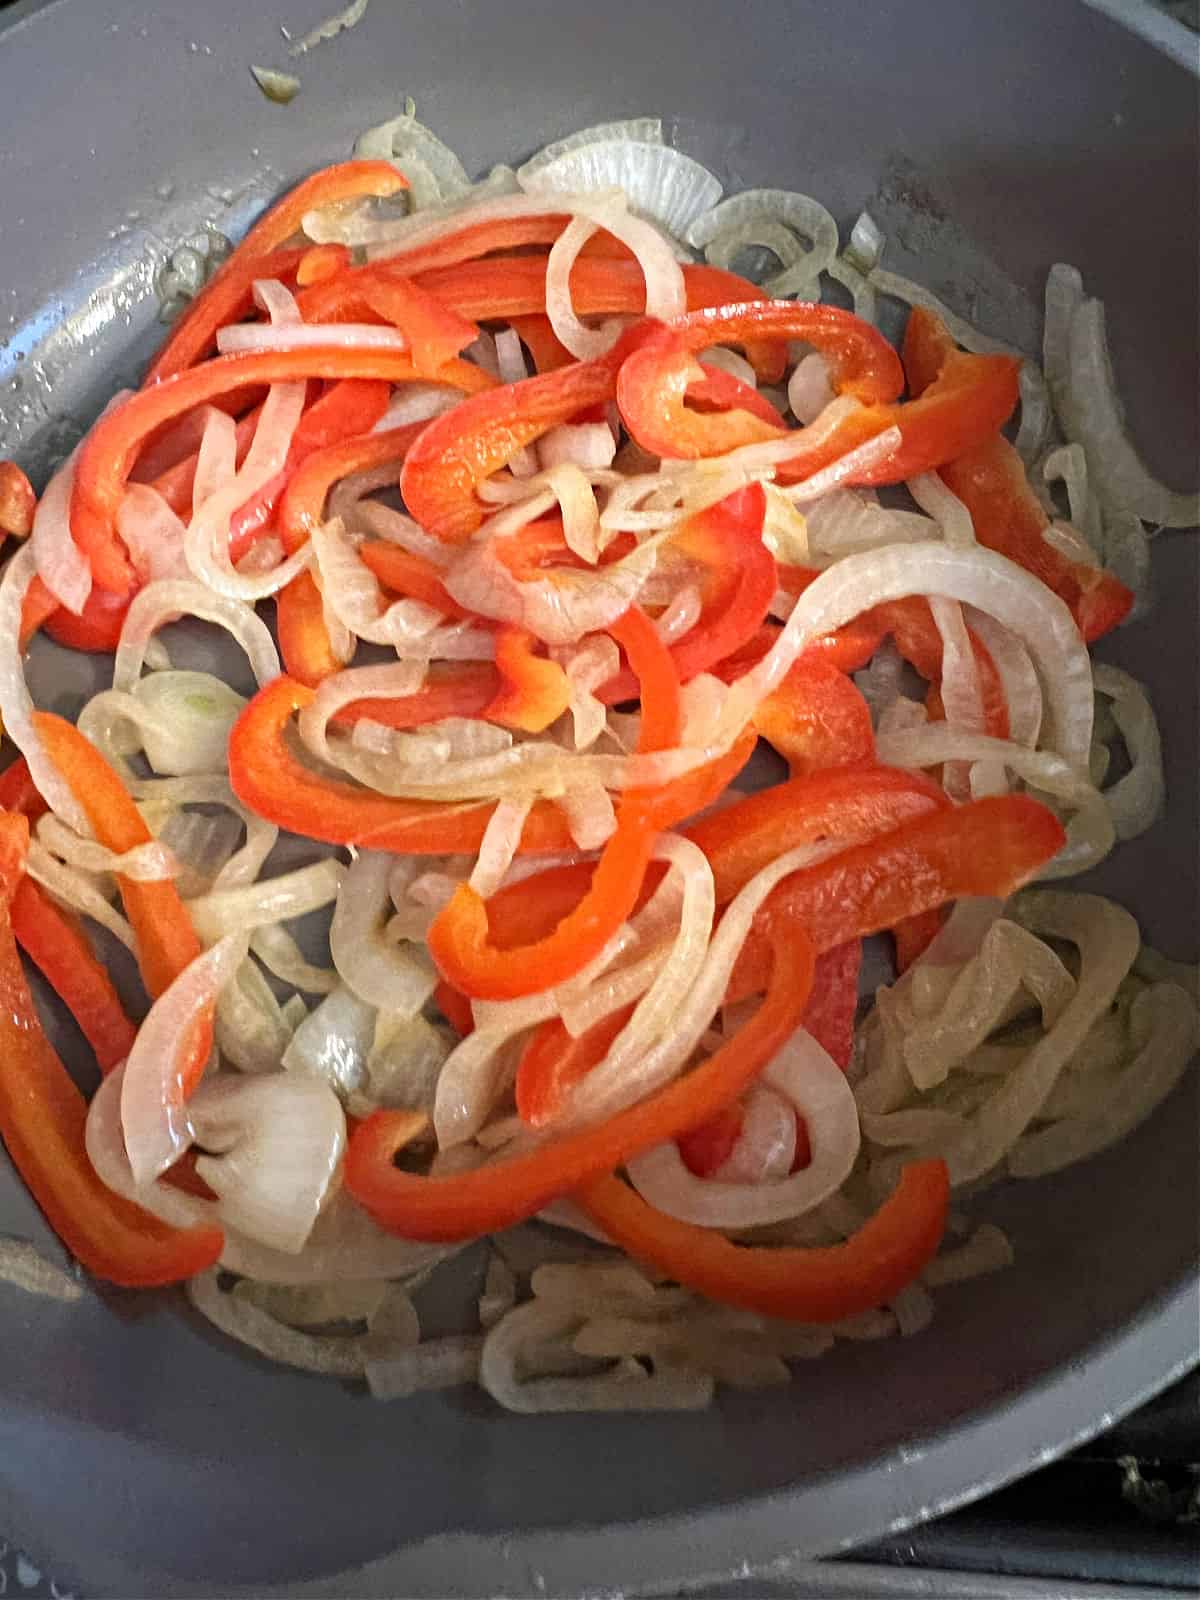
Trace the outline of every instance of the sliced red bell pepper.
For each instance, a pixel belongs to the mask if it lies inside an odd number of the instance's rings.
[[[903,919],[964,895],[1008,897],[1061,849],[1066,837],[1061,825],[1048,809],[1023,794],[984,798],[956,808],[940,809],[790,875],[774,890],[760,910],[729,982],[727,1004],[760,991],[769,957],[771,931],[779,922],[803,924],[820,952],[846,940],[891,928]]]
[[[179,516],[187,518],[192,513],[195,475],[199,457],[197,447],[150,481],[153,487]],[[237,417],[235,428],[235,466],[241,466],[253,440],[262,411],[262,403],[244,406],[242,396],[223,407],[219,401],[214,403],[233,414],[240,408],[244,413]],[[139,478],[147,451],[142,452],[130,475],[131,481]],[[254,393],[262,394],[261,385]]]
[[[291,754],[285,734],[292,716],[313,700],[313,691],[283,675],[261,689],[244,709],[231,732],[229,746],[230,781],[240,800],[257,813],[285,829],[325,842],[404,853],[457,854],[477,852],[494,806],[489,803],[470,806],[395,799],[316,773]],[[656,828],[669,827],[713,802],[744,766],[753,749],[753,735],[747,735],[725,755],[662,787],[645,803]],[[576,849],[560,808],[552,802],[538,801],[527,819],[519,851],[523,854],[559,854]],[[401,701],[357,702],[358,706],[379,706],[369,714],[385,721],[384,709]],[[425,720],[454,712],[435,711]]]
[[[11,923],[17,941],[68,1008],[94,1052],[102,1073],[109,1073],[129,1054],[138,1030],[124,1010],[104,964],[98,960],[79,921],[52,901],[30,878],[22,878],[11,898]]]
[[[571,420],[581,409],[613,399],[620,362],[643,335],[639,326],[626,332],[608,355],[476,395],[432,420],[405,459],[400,488],[408,511],[426,530],[451,543],[462,543],[483,523],[484,509],[474,493],[477,485],[506,465],[517,451],[531,444],[555,426]]]
[[[279,505],[276,530],[289,555],[307,542],[313,529],[323,521],[325,500],[335,484],[347,475],[402,461],[426,425],[418,423],[376,433],[368,432],[330,444],[312,453],[300,464],[288,483]]]
[[[0,540],[9,534],[22,539],[31,532],[37,499],[28,478],[19,466],[11,460],[0,460]]]
[[[752,719],[757,732],[787,761],[793,777],[832,767],[854,767],[874,763],[875,745],[869,706],[851,679],[824,659],[802,656],[795,662],[779,687],[759,704]]]
[[[276,618],[279,647],[285,671],[294,679],[314,689],[323,679],[340,670],[343,665],[334,651],[325,620],[323,598],[310,572],[304,571],[296,575],[276,594]]]
[[[116,651],[132,597],[128,594],[117,596],[95,584],[81,613],[75,614],[65,607],[58,607],[46,617],[43,625],[46,632],[55,642],[68,648],[91,653],[110,654]]]
[[[29,826],[22,816],[0,816],[0,1134],[13,1162],[50,1224],[84,1267],[96,1276],[127,1287],[148,1287],[180,1281],[214,1265],[224,1246],[223,1234],[216,1227],[176,1231],[110,1191],[97,1177],[85,1150],[86,1103],[46,1037],[26,982],[13,934],[10,904],[22,874]]]
[[[49,808],[34,784],[25,758],[19,755],[0,775],[0,810],[21,813],[31,821],[37,821]]]
[[[443,583],[441,570],[427,559],[389,541],[366,541],[358,547],[358,556],[385,588],[396,594],[418,600],[455,619],[462,619],[473,615],[450,596]]]
[[[676,1143],[681,1159],[692,1174],[700,1178],[711,1178],[730,1156],[740,1137],[744,1121],[744,1108],[738,1103],[723,1108],[703,1123],[678,1137]]]
[[[392,698],[366,698],[352,702],[334,714],[334,725],[351,726],[359,720],[370,720],[398,730],[406,730],[449,717],[472,717],[480,715],[500,689],[500,677],[491,662],[443,662],[432,664],[421,689],[411,695]]]
[[[777,431],[786,431],[787,424],[781,413],[758,389],[719,367],[700,361],[699,366],[704,376],[688,385],[685,398],[689,407],[702,413],[728,411],[734,409],[743,410]]]
[[[304,412],[294,434],[283,469],[233,514],[230,520],[229,547],[231,560],[236,563],[245,555],[260,531],[270,523],[282,495],[295,470],[314,453],[349,438],[369,433],[386,411],[390,398],[390,386],[384,381],[347,379],[333,385]]]
[[[70,723],[50,712],[35,711],[32,718],[39,737],[84,811],[99,843],[121,854],[152,840],[151,834],[120,778],[91,742]],[[137,939],[139,966],[148,993],[158,997],[202,950],[187,910],[171,880],[141,881],[118,875],[122,900]]]
[[[423,377],[433,378],[444,364],[461,353],[478,335],[478,326],[412,279],[369,273],[365,279],[364,298],[369,309],[400,330],[407,339],[417,373]]]
[[[495,637],[496,667],[501,679],[501,685],[495,697],[484,707],[482,714],[485,719],[516,730],[534,734],[543,732],[569,708],[571,688],[563,667],[538,653],[539,642],[530,631],[516,626],[503,625],[497,629]]]
[[[855,937],[818,955],[814,972],[813,987],[801,1025],[817,1040],[844,1072],[848,1070],[854,1045],[854,1026],[858,1002],[858,983],[862,960],[862,940]]]
[[[950,802],[942,789],[922,774],[883,766],[860,770],[828,769],[758,791],[687,826],[684,834],[704,851],[713,868],[718,904],[725,904],[756,874],[787,851],[827,837],[853,839],[888,833],[930,813],[949,811]]]
[[[877,332],[849,314],[827,306],[769,302],[760,306],[719,308],[678,319],[649,338],[621,369],[617,398],[626,426],[642,446],[662,456],[692,459],[722,454],[737,446],[780,436],[741,410],[710,417],[687,411],[683,403],[689,381],[695,376],[694,352],[705,345],[777,327],[782,337],[806,339],[828,358],[834,391],[861,400],[862,405],[833,430],[798,430],[796,456],[777,468],[781,482],[808,476],[893,426],[901,430],[901,442],[882,460],[862,468],[847,481],[866,484],[900,481],[948,461],[997,430],[1013,411],[1018,397],[1016,360],[1005,356],[970,356],[955,350],[948,352],[936,379],[921,398],[906,405],[891,404],[901,387],[901,370],[896,355]]]
[[[818,1323],[832,1322],[881,1305],[914,1280],[936,1252],[944,1232],[949,1202],[949,1175],[943,1160],[912,1163],[903,1170],[898,1188],[875,1215],[845,1243],[824,1247],[750,1247],[734,1244],[718,1232],[672,1218],[654,1209],[630,1187],[611,1175],[592,1180],[572,1197],[621,1249],[713,1300],[772,1316]]]
[[[515,998],[567,980],[598,954],[635,906],[658,830],[638,791],[625,792],[618,807],[616,829],[605,845],[583,899],[548,935],[530,944],[504,950],[490,939],[487,904],[469,885],[460,884],[446,907],[435,918],[428,933],[428,949],[444,978],[469,996],[490,999]],[[638,744],[639,754],[666,748],[678,742],[680,719],[679,684],[671,657],[653,624],[638,607],[631,607],[609,630],[625,650],[641,684],[642,718]]]
[[[470,1001],[451,986],[440,981],[435,988],[433,998],[435,1003],[451,1026],[464,1039],[474,1031],[475,1026],[473,1013]]]
[[[924,952],[940,930],[944,919],[943,908],[937,907],[903,919],[891,930],[895,943],[897,971],[902,974]]]
[[[231,393],[272,383],[312,378],[385,380],[393,384],[417,377],[411,357],[406,351],[331,348],[245,353],[215,358],[194,369],[183,371],[136,393],[98,420],[82,446],[77,461],[71,513],[71,534],[90,562],[95,581],[115,593],[126,593],[136,578],[116,530],[116,519],[131,469],[141,448],[155,431],[192,408]],[[436,379],[467,394],[494,387],[494,380],[481,368],[459,360],[447,363]]]
[[[296,272],[297,285],[302,288],[323,281],[349,268],[353,255],[348,246],[331,243],[322,245],[313,245],[306,249],[297,265]]]
[[[518,1064],[515,1085],[515,1097],[518,1114],[532,1127],[541,1127],[552,1121],[570,1090],[600,1062],[632,1014],[633,1005],[618,1009],[576,1038],[569,1034],[559,1017],[550,1019],[535,1029],[524,1047]]]
[[[300,230],[305,213],[330,204],[366,196],[388,196],[408,187],[408,181],[391,162],[373,161],[350,161],[324,168],[295,186],[253,226],[220,269],[176,321],[148,371],[144,382],[148,386],[191,366],[211,351],[218,328],[243,316],[249,308],[251,287],[255,279],[294,270],[309,253],[309,246],[287,253],[296,257],[289,267],[283,268],[267,259]]]
[[[508,319],[510,327],[518,334],[533,360],[535,371],[539,374],[555,371],[572,364],[575,359],[555,334],[547,316],[539,313],[523,316],[515,316]]]
[[[344,1171],[347,1188],[382,1226],[413,1239],[458,1240],[496,1231],[527,1218],[554,1199],[649,1148],[687,1132],[736,1099],[795,1030],[811,985],[813,955],[803,931],[794,925],[777,930],[778,948],[764,1001],[749,1022],[702,1063],[646,1099],[604,1121],[531,1151],[453,1176],[427,1178],[398,1170],[393,1154],[412,1136],[404,1113],[378,1111],[362,1123],[349,1140]]]
[[[39,575],[35,574],[27,590],[22,609],[19,634],[19,649],[24,652],[35,635],[59,609],[59,603],[46,587]]]

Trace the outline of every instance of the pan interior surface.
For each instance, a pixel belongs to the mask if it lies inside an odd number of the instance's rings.
[[[279,22],[304,31],[329,10],[328,0],[277,6],[63,0],[23,11],[0,39],[0,94],[11,135],[0,155],[0,449],[39,469],[140,364],[159,335],[152,279],[165,254],[204,221],[234,234],[286,182],[348,153],[356,133],[401,110],[405,94],[476,175],[589,122],[661,114],[667,136],[736,190],[758,184],[815,193],[846,226],[867,205],[889,236],[887,265],[917,277],[987,330],[1035,349],[1043,275],[1053,260],[1073,261],[1108,307],[1111,343],[1132,431],[1152,468],[1182,489],[1194,475],[1197,431],[1195,82],[1176,65],[1085,6],[816,5],[815,0],[597,7],[547,0],[420,7],[377,0],[358,27],[303,58],[301,95],[283,108],[257,92],[248,65],[281,57]],[[999,1187],[971,1204],[1012,1236],[1016,1268],[940,1294],[933,1328],[911,1340],[840,1346],[781,1391],[723,1395],[712,1412],[679,1416],[512,1417],[472,1391],[379,1406],[349,1388],[272,1368],[193,1323],[171,1297],[92,1294],[62,1307],[0,1291],[0,1524],[87,1592],[207,1592],[328,1577],[311,1592],[562,1593],[691,1577],[796,1551],[823,1553],[940,1510],[1023,1470],[1131,1407],[1195,1356],[1196,1084],[1192,1073],[1165,1108],[1120,1147],[1047,1181]],[[1155,610],[1099,652],[1149,682],[1164,734],[1168,816],[1092,877],[1137,914],[1147,939],[1175,959],[1196,959],[1196,543],[1183,533],[1155,544]],[[71,712],[92,687],[87,667],[58,655],[37,664],[51,706]],[[0,1231],[46,1241],[38,1211],[0,1163]]]

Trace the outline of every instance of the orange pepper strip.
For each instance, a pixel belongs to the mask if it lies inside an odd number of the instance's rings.
[[[616,1010],[579,1036],[573,1038],[559,1017],[549,1019],[534,1030],[524,1047],[518,1064],[515,1082],[515,1097],[518,1114],[531,1127],[542,1127],[554,1118],[571,1088],[583,1078],[604,1058],[613,1042],[632,1015],[634,1007],[629,1005]]]
[[[487,904],[468,884],[461,884],[429,929],[428,948],[444,979],[473,998],[506,999],[532,993],[566,980],[599,953],[635,906],[658,830],[638,790],[629,790],[620,801],[616,828],[597,862],[587,892],[571,912],[545,937],[522,947],[502,949],[490,940]],[[666,748],[678,742],[680,719],[679,681],[671,656],[648,617],[633,606],[608,630],[624,648],[642,687],[642,722],[638,745],[639,754]]]
[[[634,1190],[612,1175],[593,1179],[571,1197],[623,1250],[711,1299],[767,1315],[824,1324],[878,1306],[912,1282],[936,1252],[944,1232],[950,1199],[947,1164],[935,1159],[905,1166],[897,1189],[874,1216],[843,1244],[825,1247],[748,1247],[734,1244],[718,1232],[672,1218],[650,1206]]]
[[[352,702],[333,714],[334,725],[346,727],[366,718],[398,730],[409,729],[446,718],[479,716],[499,691],[500,681],[494,665],[489,662],[444,662],[433,664],[421,689],[412,695],[390,698],[370,697]]]
[[[494,806],[490,803],[466,805],[397,799],[313,771],[291,753],[284,733],[292,716],[314,699],[314,691],[283,674],[259,691],[243,710],[229,737],[230,781],[240,800],[256,813],[286,829],[325,842],[406,853],[457,854],[477,851]],[[660,788],[645,803],[655,828],[667,828],[715,801],[742,768],[753,751],[754,737],[748,733],[723,756]],[[520,847],[521,854],[559,854],[576,848],[559,807],[552,802],[537,802],[527,819]],[[362,701],[356,705],[378,707],[381,721],[385,706],[404,702]],[[426,720],[449,714],[438,710],[430,712]]]
[[[426,558],[384,540],[364,542],[358,549],[359,557],[384,587],[398,594],[422,601],[452,618],[464,619],[473,615],[450,596],[443,584],[441,570]]]
[[[503,682],[496,695],[480,714],[486,719],[519,731],[540,734],[568,709],[571,697],[570,684],[561,665],[537,653],[538,640],[530,631],[514,625],[501,625],[495,634],[496,666]]]
[[[18,884],[11,901],[11,922],[16,939],[65,1004],[91,1046],[102,1072],[109,1073],[130,1053],[137,1031],[121,1004],[105,966],[97,958],[79,921],[49,898],[34,881],[26,877]]]
[[[86,737],[70,723],[51,713],[36,710],[32,716],[39,737],[80,803],[100,844],[120,854],[152,840],[151,834],[119,776]],[[142,978],[150,995],[157,998],[201,952],[201,944],[173,881],[139,881],[117,875],[122,900],[136,935]]]
[[[874,762],[875,744],[870,712],[865,699],[850,678],[824,659],[801,656],[793,665],[779,687],[759,704],[752,719],[757,732],[787,761],[792,777],[830,767],[870,765]]]
[[[502,1229],[529,1217],[556,1197],[610,1171],[633,1156],[702,1123],[732,1101],[755,1078],[798,1025],[811,986],[814,956],[803,930],[796,925],[779,929],[776,958],[762,1005],[746,1025],[702,1063],[646,1099],[599,1124],[568,1135],[541,1148],[453,1176],[428,1178],[400,1171],[393,1163],[394,1154],[412,1135],[407,1113],[378,1111],[364,1121],[350,1138],[345,1164],[345,1182],[351,1194],[386,1228],[413,1239],[444,1241],[463,1239]]]
[[[0,817],[0,1134],[13,1162],[52,1227],[85,1268],[98,1277],[126,1287],[150,1287],[181,1281],[209,1268],[218,1260],[225,1243],[221,1230],[209,1227],[177,1231],[110,1191],[97,1176],[85,1151],[86,1103],[46,1037],[28,988],[14,939],[9,906],[23,870],[29,827],[26,818],[5,814]]]
[[[144,385],[152,385],[192,365],[209,352],[219,328],[243,315],[248,307],[251,286],[255,278],[262,277],[267,264],[262,260],[300,230],[306,212],[337,202],[365,196],[388,196],[408,187],[408,181],[390,161],[350,161],[327,167],[298,184],[257,222],[202,291],[178,319],[145,376]],[[296,266],[309,252],[307,246],[296,252]]]
[[[71,513],[72,537],[90,561],[95,581],[116,594],[125,593],[137,580],[116,530],[116,519],[131,470],[144,443],[160,428],[192,408],[228,394],[272,383],[312,378],[336,379],[380,379],[395,383],[411,381],[418,375],[408,351],[323,348],[243,353],[213,358],[199,367],[180,372],[131,396],[97,422],[79,452]],[[494,387],[496,381],[480,368],[458,359],[443,366],[435,380],[469,394]]]

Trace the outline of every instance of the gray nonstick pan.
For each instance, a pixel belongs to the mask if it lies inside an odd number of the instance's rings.
[[[406,93],[476,175],[590,122],[660,114],[675,142],[736,189],[765,184],[817,193],[847,226],[865,205],[890,235],[888,266],[911,272],[992,331],[1035,349],[1044,273],[1054,260],[1077,262],[1108,309],[1110,339],[1133,434],[1151,467],[1179,489],[1194,484],[1197,452],[1197,81],[1187,68],[1101,11],[1070,0],[818,4],[811,0],[592,5],[571,0],[373,0],[360,25],[305,57],[301,95],[284,107],[259,93],[247,68],[281,56],[280,23],[299,33],[334,8],[320,0],[56,0],[7,12],[0,51],[0,455],[18,454],[35,477],[69,433],[136,372],[159,335],[152,278],[164,252],[205,220],[234,235],[288,182],[349,152],[356,134],[401,109]],[[271,1367],[204,1330],[172,1295],[89,1294],[71,1306],[0,1294],[0,1528],[90,1595],[234,1593],[464,1595],[627,1592],[842,1550],[980,1495],[1095,1433],[1197,1360],[1197,1105],[1193,1072],[1152,1119],[1116,1148],[1050,1179],[996,1189],[987,1209],[1014,1240],[1016,1266],[943,1295],[934,1325],[919,1338],[839,1347],[782,1390],[725,1395],[699,1415],[515,1416],[466,1391],[377,1406],[356,1390]],[[1107,861],[1095,881],[1134,910],[1152,943],[1178,959],[1197,958],[1197,543],[1180,532],[1154,543],[1154,611],[1105,642],[1100,654],[1149,682],[1163,727],[1169,801],[1164,820]],[[0,1156],[0,1232],[48,1241],[40,1215]],[[89,686],[79,665],[48,654],[36,669],[53,702],[70,710]]]

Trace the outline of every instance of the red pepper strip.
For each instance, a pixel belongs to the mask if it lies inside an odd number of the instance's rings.
[[[131,595],[116,595],[98,586],[94,586],[82,612],[77,615],[65,607],[59,607],[46,617],[44,624],[46,633],[57,643],[71,649],[95,653],[112,654],[118,646],[123,625],[132,599]]]
[[[33,782],[25,758],[19,755],[0,775],[0,810],[21,813],[31,821],[37,821],[49,808]]]
[[[394,1152],[411,1136],[403,1113],[379,1111],[364,1121],[348,1142],[344,1173],[347,1188],[382,1226],[414,1239],[454,1241],[505,1228],[535,1213],[557,1196],[608,1172],[642,1151],[690,1130],[736,1099],[790,1035],[799,1021],[811,985],[813,954],[803,930],[794,926],[779,929],[777,956],[764,1001],[752,1019],[700,1065],[646,1099],[599,1124],[568,1135],[537,1150],[453,1176],[428,1178],[400,1171],[393,1163]]]
[[[485,510],[474,494],[478,484],[506,465],[513,455],[554,427],[571,419],[582,409],[614,398],[617,372],[626,354],[644,335],[640,326],[626,331],[611,352],[596,361],[581,363],[476,395],[429,422],[406,459],[399,486],[408,511],[426,530],[451,543],[463,543],[482,524]]]
[[[185,518],[192,514],[194,482],[198,458],[198,448],[153,479],[150,484],[167,502],[178,515]],[[235,428],[235,466],[241,466],[253,440],[261,414],[262,404],[258,403],[249,408],[238,418]],[[140,458],[130,475],[131,480],[138,476],[142,463]]]
[[[305,250],[296,268],[296,283],[301,288],[326,280],[350,267],[352,256],[350,249],[343,244],[313,245]]]
[[[461,1037],[465,1038],[474,1031],[475,1023],[470,1001],[451,986],[440,981],[435,988],[433,998],[435,1003],[450,1024]]]
[[[397,799],[315,773],[291,754],[285,734],[292,715],[312,701],[315,692],[283,675],[257,692],[234,725],[229,742],[230,781],[239,798],[256,813],[286,829],[324,842],[405,853],[456,854],[476,852],[493,809],[492,804],[464,805]],[[752,754],[753,735],[747,735],[722,757],[660,788],[645,803],[655,829],[670,827],[709,804],[728,786]],[[557,854],[576,848],[559,807],[551,802],[537,802],[527,820],[520,847],[522,854]],[[393,706],[397,701],[358,702]]]
[[[854,1026],[858,1001],[858,982],[862,959],[862,940],[855,938],[821,953],[816,963],[812,990],[802,1023],[807,1032],[815,1038],[844,1072],[848,1069],[854,1044]]]
[[[13,896],[11,907],[12,928],[17,940],[65,1004],[93,1050],[102,1072],[108,1074],[129,1054],[138,1030],[125,1012],[105,967],[97,958],[78,920],[53,902],[31,879],[22,878]]]
[[[571,365],[575,359],[556,336],[547,316],[540,314],[509,317],[509,324],[522,340],[533,360],[536,373],[542,374]]]
[[[276,620],[280,651],[286,673],[301,683],[313,689],[325,678],[340,670],[344,664],[334,652],[325,621],[322,596],[310,572],[305,571],[290,580],[276,596]]]
[[[258,534],[270,521],[293,473],[312,454],[349,438],[367,434],[385,413],[390,400],[390,386],[384,381],[347,379],[333,385],[304,412],[294,434],[283,469],[232,515],[230,522],[229,546],[231,559],[236,563],[244,556]]]
[[[297,185],[254,225],[221,268],[177,320],[146,375],[144,385],[151,385],[188,368],[210,352],[218,329],[244,315],[250,304],[250,287],[256,278],[278,275],[264,259],[300,231],[305,213],[330,204],[364,196],[388,196],[408,187],[408,180],[388,161],[353,161],[324,168]],[[309,252],[309,246],[295,252],[294,268]]]
[[[583,899],[548,935],[526,946],[502,950],[490,939],[487,904],[468,884],[459,885],[449,903],[432,922],[427,940],[430,953],[445,979],[470,996],[491,999],[515,998],[567,980],[599,953],[635,906],[658,830],[640,791],[630,789],[619,802],[616,829],[606,843]],[[639,608],[633,606],[608,629],[625,650],[641,683],[642,719],[637,750],[644,754],[677,744],[680,724],[679,682],[671,657],[653,624]]]
[[[369,309],[400,330],[407,339],[416,370],[422,377],[433,377],[446,361],[458,356],[478,335],[478,328],[439,298],[410,279],[370,273],[364,280],[364,298]]]
[[[705,852],[713,869],[718,904],[726,904],[759,871],[790,849],[825,838],[858,838],[889,833],[919,818],[950,811],[950,802],[941,787],[921,774],[888,767],[874,767],[863,770],[831,769],[796,778],[749,795],[734,804],[690,824],[683,832]]]
[[[744,1120],[744,1110],[740,1103],[725,1107],[702,1124],[679,1136],[676,1141],[681,1159],[692,1174],[701,1178],[711,1178],[730,1156],[740,1137]]]
[[[300,465],[288,484],[278,509],[277,530],[286,551],[290,554],[307,543],[313,529],[324,520],[324,503],[331,489],[340,479],[352,473],[401,462],[427,424],[415,423],[402,427],[345,439],[314,452]]]
[[[481,713],[485,719],[519,731],[541,734],[568,709],[571,697],[571,686],[561,665],[537,653],[539,641],[530,631],[516,626],[502,625],[495,634],[496,666],[502,681],[497,694]]]
[[[674,1280],[718,1302],[742,1307],[765,1315],[825,1324],[878,1306],[912,1282],[937,1251],[944,1231],[949,1201],[949,1174],[943,1160],[910,1163],[904,1168],[897,1189],[874,1216],[845,1243],[824,1247],[748,1247],[734,1244],[718,1232],[672,1218],[648,1205],[633,1189],[611,1175],[593,1180],[571,1197],[612,1240],[631,1255],[666,1272]]]
[[[658,455],[691,458],[721,454],[738,445],[780,435],[740,410],[708,417],[687,410],[683,403],[698,347],[770,327],[783,330],[783,336],[808,339],[829,358],[834,389],[865,403],[830,434],[813,442],[799,433],[797,455],[778,469],[781,481],[809,475],[894,425],[901,430],[902,442],[882,461],[862,469],[850,482],[891,483],[943,464],[1001,427],[1017,403],[1017,362],[1006,356],[971,356],[952,350],[925,395],[907,405],[889,404],[899,391],[900,366],[887,342],[853,316],[831,307],[772,302],[759,306],[730,307],[696,313],[659,328],[625,364],[618,383],[618,404],[627,427],[638,442]]]
[[[25,473],[12,460],[0,460],[0,539],[9,534],[23,539],[31,532],[36,503],[36,496]]]
[[[56,1233],[89,1272],[125,1287],[149,1287],[183,1280],[215,1264],[225,1244],[222,1232],[214,1227],[178,1232],[112,1192],[97,1177],[85,1150],[86,1103],[45,1035],[26,981],[13,936],[10,903],[22,872],[29,828],[24,817],[4,816],[0,822],[0,1132],[16,1168]]]
[[[699,365],[704,377],[689,384],[685,397],[689,407],[704,412],[722,412],[732,409],[744,410],[777,431],[785,430],[787,426],[785,419],[775,406],[756,388],[723,369],[701,361]]]
[[[85,812],[99,843],[120,854],[151,841],[152,835],[117,774],[98,751],[72,724],[53,714],[36,710],[32,715],[37,733]],[[177,889],[172,881],[138,881],[117,875],[122,899],[137,939],[139,965],[146,988],[153,998],[159,996],[201,951],[200,943]],[[206,1044],[200,1066],[209,1052]]]
[[[769,955],[769,938],[777,923],[799,921],[809,932],[819,952],[844,941],[848,924],[861,937],[890,928],[902,920],[967,894],[1007,898],[1061,848],[1066,834],[1048,809],[1023,794],[984,798],[956,808],[941,809],[789,876],[776,888],[760,910],[729,982],[726,1004],[760,991]]]
[[[541,1024],[527,1041],[518,1064],[515,1083],[515,1097],[518,1114],[531,1127],[543,1127],[557,1114],[567,1093],[601,1061],[632,1014],[634,1007],[630,1004],[610,1014],[577,1038],[570,1036],[560,1018],[553,1018]]]
[[[412,695],[389,698],[366,698],[352,702],[333,714],[334,725],[351,726],[359,720],[371,720],[399,730],[413,728],[449,717],[472,717],[481,715],[485,706],[493,700],[500,687],[500,677],[491,662],[465,663],[433,663],[421,689]]]
[[[897,970],[902,973],[924,952],[940,930],[944,919],[943,909],[938,907],[901,920],[892,930],[895,943]]]
[[[756,730],[787,762],[793,778],[826,768],[868,765],[875,761],[875,742],[868,704],[850,678],[824,660],[801,657],[794,663],[779,688],[761,702],[752,719]]]
[[[463,619],[473,615],[453,599],[444,587],[441,570],[431,561],[395,544],[382,540],[366,542],[359,547],[358,556],[385,588],[397,594],[419,600],[455,619]]]
[[[28,588],[22,607],[19,634],[19,648],[24,653],[32,638],[59,609],[59,603],[46,587],[40,577],[35,574]]]
[[[823,635],[812,641],[803,653],[806,658],[825,660],[845,673],[852,673],[867,664],[885,638],[886,630],[875,623],[873,611],[829,634]],[[779,623],[767,621],[742,648],[714,669],[725,682],[733,682],[766,654],[778,637]],[[777,562],[777,573],[780,588],[790,588],[785,579],[786,572],[799,570]]]
[[[411,380],[417,375],[410,355],[403,351],[329,348],[247,353],[218,357],[139,391],[99,420],[86,439],[78,457],[71,515],[72,536],[91,563],[95,580],[115,593],[125,593],[136,579],[116,531],[116,519],[131,468],[146,440],[160,427],[195,406],[236,391],[276,382],[313,378],[381,379],[393,383]],[[494,380],[480,368],[459,360],[447,363],[436,380],[470,394],[494,386]]]

